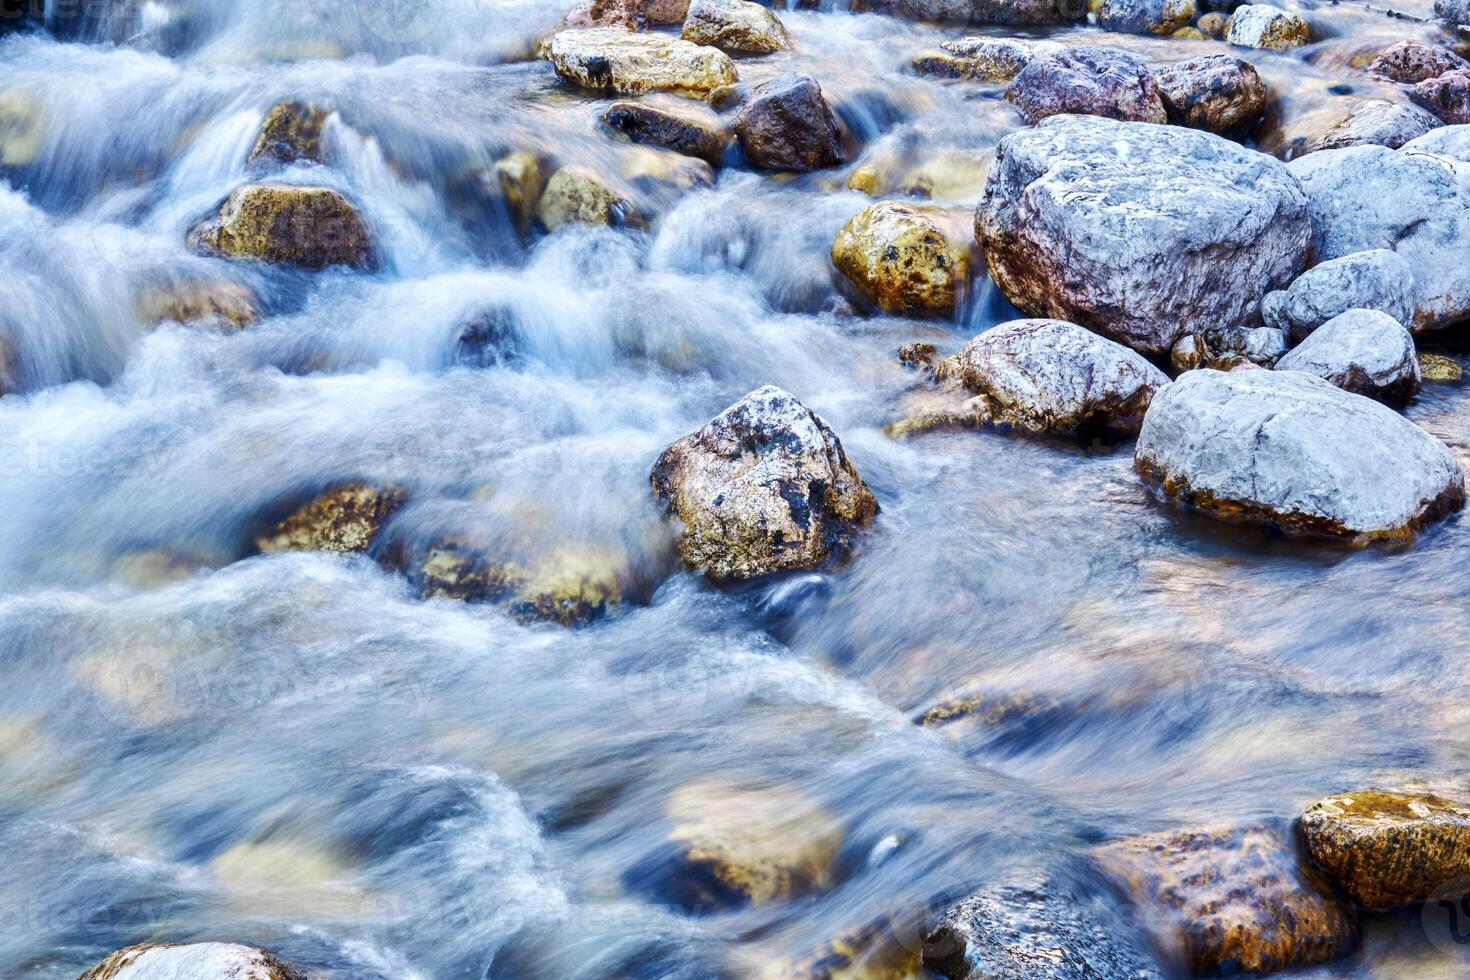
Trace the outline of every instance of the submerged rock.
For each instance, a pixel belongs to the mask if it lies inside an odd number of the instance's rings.
[[[1142,62],[1123,51],[1111,48],[1075,47],[1031,59],[1012,82],[1005,95],[1028,123],[1061,114],[1080,114],[1143,122],[1164,123],[1167,118],[1158,84]]]
[[[249,164],[256,164],[266,160],[289,163],[301,160],[320,163],[322,159],[321,136],[328,113],[324,109],[304,103],[291,101],[277,104],[267,114],[256,142],[248,158]]]
[[[1253,129],[1266,111],[1267,89],[1258,72],[1249,62],[1229,55],[1215,56],[1164,66],[1153,70],[1170,122],[1227,136],[1241,136]]]
[[[1106,30],[1126,33],[1168,35],[1188,26],[1197,14],[1194,0],[1100,0],[1095,9],[1098,26]]]
[[[1066,434],[1104,429],[1127,433],[1137,432],[1152,396],[1170,379],[1137,353],[1074,324],[1050,319],[1029,319],[1000,324],[974,337],[941,373],[960,381],[966,388],[986,398],[993,421],[1040,433]]]
[[[560,31],[550,42],[548,56],[559,76],[567,81],[585,88],[607,90],[627,95],[661,91],[702,98],[719,87],[734,83],[737,78],[735,66],[727,55],[715,48],[693,44],[684,40],[656,34],[635,34],[615,28]]]
[[[1337,316],[1316,330],[1299,346],[1282,357],[1275,366],[1279,370],[1302,371],[1317,376],[1344,390],[1385,401],[1401,401],[1412,397],[1420,389],[1421,377],[1413,339],[1399,321],[1379,311],[1354,309]]]
[[[367,551],[386,522],[407,499],[405,491],[394,487],[377,487],[364,483],[351,483],[333,488],[285,518],[270,531],[256,537],[255,544],[259,551],[266,553],[293,551],[321,551],[345,553],[359,553]]]
[[[1178,957],[1197,976],[1274,971],[1326,962],[1353,950],[1358,936],[1353,912],[1298,855],[1286,828],[1273,823],[1154,834],[1109,844],[1098,850],[1098,862],[1116,878],[1155,926],[1155,941]],[[1215,374],[1196,371],[1189,376]]]
[[[1382,910],[1435,897],[1446,885],[1470,886],[1470,807],[1432,795],[1371,791],[1362,791],[1324,798],[1308,807],[1300,820],[1300,834],[1308,855],[1343,892],[1364,908]]]
[[[716,580],[746,579],[769,573],[819,567],[847,546],[857,530],[869,523],[878,512],[877,502],[848,459],[828,425],[785,391],[768,385],[750,393],[705,426],[664,449],[652,472],[653,492],[681,524],[679,547],[685,563]]]
[[[1012,80],[1033,58],[1063,50],[1064,46],[1057,42],[979,36],[946,40],[940,44],[939,51],[916,56],[912,62],[913,69],[921,73],[970,80],[1000,82]]]
[[[538,153],[521,150],[512,152],[496,161],[492,169],[495,184],[518,233],[524,236],[530,232],[535,220],[537,207],[547,182],[547,163]]]
[[[1121,922],[1110,896],[1083,890],[1042,869],[1026,869],[1008,874],[1001,882],[976,893],[947,910],[924,940],[922,952],[924,967],[947,980],[1097,980],[1128,977],[1132,980],[1162,980],[1163,975],[1153,960],[1143,937]]]
[[[1463,377],[1463,370],[1458,362],[1442,355],[1421,352],[1417,354],[1423,383],[1438,384],[1459,384]]]
[[[1378,54],[1368,66],[1370,72],[1400,83],[1413,84],[1458,69],[1470,68],[1470,63],[1448,48],[1418,40],[1410,39],[1393,44]]]
[[[228,280],[183,280],[149,285],[142,290],[135,301],[135,312],[140,322],[150,327],[169,321],[184,324],[200,323],[239,329],[251,326],[257,319],[257,300],[254,292],[245,286]]]
[[[951,316],[965,289],[969,261],[967,245],[951,240],[946,228],[930,210],[895,201],[876,203],[853,217],[838,234],[830,251],[834,265],[868,300],[887,313],[915,316]]]
[[[189,945],[147,944],[130,947],[112,954],[82,975],[78,980],[304,980],[303,976],[264,950],[241,945],[221,943],[199,943]]]
[[[769,170],[806,172],[836,166],[843,161],[836,121],[818,83],[808,75],[785,73],[760,85],[750,93],[735,114],[732,127],[746,155],[754,166]]]
[[[1007,135],[1000,143],[976,217],[976,233],[997,286],[1024,313],[1076,322],[1144,353],[1166,353],[1179,337],[1221,324],[1249,324],[1257,320],[1260,295],[1291,281],[1305,265],[1312,237],[1305,196],[1287,169],[1275,159],[1204,132],[1079,116],[1047,119],[1035,128]]]
[[[557,546],[544,552],[510,554],[456,540],[440,540],[409,561],[408,577],[422,597],[496,603],[519,620],[548,622],[567,627],[580,626],[609,616],[629,598],[636,585],[626,557],[604,548]]]
[[[1381,99],[1369,99],[1357,103],[1343,119],[1308,144],[1307,153],[1359,145],[1380,145],[1395,149],[1443,124],[1434,115],[1418,107]]]
[[[593,171],[585,167],[570,165],[558,169],[548,181],[537,206],[537,216],[548,231],[554,231],[566,224],[579,224],[619,226],[639,223],[639,216],[631,203]]]
[[[855,13],[878,13],[924,22],[973,25],[984,24],[1011,25],[1049,25],[1084,20],[1087,14],[1087,5],[1079,0],[850,0],[849,9]]]
[[[762,54],[785,50],[791,46],[784,27],[778,17],[764,6],[751,0],[691,0],[681,36],[684,40],[729,51]]]
[[[1411,322],[1415,311],[1414,275],[1407,262],[1396,253],[1385,249],[1371,249],[1324,262],[1306,271],[1285,289],[1268,293],[1262,300],[1262,315],[1267,324],[1287,332],[1290,338],[1298,343],[1323,324],[1351,309],[1377,310],[1402,323]]]
[[[228,258],[255,259],[319,269],[338,264],[364,268],[376,266],[376,255],[367,226],[353,204],[338,191],[324,187],[308,187],[278,184],[252,184],[237,189],[221,207],[218,216],[196,226],[188,235],[189,247]]]
[[[1308,25],[1300,16],[1266,4],[1246,4],[1236,8],[1232,15],[1226,39],[1230,45],[1284,51],[1307,43],[1310,39]]]
[[[1190,371],[1157,394],[1148,410],[1135,451],[1135,465],[1141,474],[1161,481],[1165,492],[1222,519],[1267,523],[1288,532],[1346,537],[1363,540],[1401,536],[1463,504],[1465,481],[1452,452],[1436,438],[1380,403],[1343,391],[1314,376],[1294,371]]]
[[[612,104],[602,115],[603,122],[636,143],[657,146],[703,160],[715,167],[720,167],[729,138],[713,113],[706,119],[682,112],[676,112],[639,102],[621,101]]]
[[[1414,101],[1448,124],[1470,124],[1470,69],[1459,69],[1416,83],[1412,95]]]
[[[844,837],[841,825],[824,809],[795,788],[786,786],[745,787],[715,777],[682,784],[671,793],[666,804],[670,841],[682,864],[679,891],[691,904],[708,909],[758,905],[819,893],[835,884],[836,862]]]
[[[1316,259],[1323,262],[1371,249],[1391,249],[1407,262],[1415,277],[1416,301],[1412,327],[1415,331],[1447,326],[1470,316],[1470,265],[1460,258],[1470,249],[1470,164],[1417,152],[1395,151],[1379,146],[1362,146],[1307,154],[1287,165],[1307,195],[1314,229]]]

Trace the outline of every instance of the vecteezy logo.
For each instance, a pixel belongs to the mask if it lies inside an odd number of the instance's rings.
[[[436,28],[442,15],[442,0],[354,0],[355,8],[360,19],[370,32],[382,40],[396,44],[410,44],[423,39]]]
[[[1470,877],[1461,877],[1445,883],[1434,890],[1421,906],[1421,924],[1426,936],[1434,946],[1442,951],[1470,960]]]

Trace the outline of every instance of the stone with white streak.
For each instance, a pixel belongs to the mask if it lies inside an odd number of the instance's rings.
[[[1302,344],[1285,355],[1276,364],[1276,370],[1302,371],[1317,376],[1342,389],[1386,401],[1401,401],[1414,395],[1421,387],[1421,374],[1413,339],[1399,321],[1379,311],[1354,309],[1337,316],[1313,332]]]
[[[1135,467],[1146,477],[1160,481],[1166,493],[1222,519],[1270,524],[1287,532],[1368,540],[1405,536],[1423,524],[1459,508],[1464,502],[1464,477],[1448,446],[1389,408],[1303,372],[1254,370],[1242,372],[1190,371],[1159,392],[1152,401],[1135,448]]]

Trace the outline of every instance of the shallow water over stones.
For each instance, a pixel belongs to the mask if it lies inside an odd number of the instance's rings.
[[[1224,524],[1170,505],[1134,473],[1131,439],[1023,438],[992,430],[886,435],[924,380],[894,356],[901,345],[932,344],[942,358],[1015,313],[975,262],[949,316],[909,320],[858,308],[830,258],[839,231],[878,197],[972,215],[1000,138],[1023,127],[1000,82],[919,75],[912,59],[975,34],[1119,48],[1151,67],[1227,53],[1253,64],[1269,92],[1267,114],[1246,145],[1297,158],[1367,98],[1411,104],[1408,87],[1367,71],[1376,53],[1404,39],[1453,44],[1425,0],[1295,5],[1312,41],[1284,52],[1186,38],[1107,33],[1081,22],[1035,28],[932,26],[834,3],[778,10],[791,50],[732,57],[743,93],[788,73],[812,77],[831,107],[842,162],[800,175],[757,173],[735,145],[701,140],[700,161],[627,139],[603,119],[621,93],[573,90],[534,52],[572,5],[568,0],[429,0],[406,9],[373,0],[180,0],[105,5],[0,39],[0,375],[0,584],[0,887],[14,913],[0,921],[0,977],[70,978],[134,943],[214,941],[262,946],[311,976],[339,978],[828,976],[837,962],[918,977],[927,927],[962,900],[1033,935],[1054,900],[1060,928],[1117,937],[1110,959],[1131,964],[1166,924],[1126,897],[1093,861],[1113,841],[1290,820],[1317,799],[1374,787],[1465,797],[1470,531],[1463,516],[1429,526],[1411,543],[1352,549]],[[829,425],[880,507],[837,565],[723,586],[687,569],[648,476],[663,449],[766,384],[788,391]],[[188,233],[251,183],[318,187],[350,203],[373,239],[373,263],[314,271],[206,256],[187,247]],[[1428,905],[1362,918],[1355,950],[1302,976],[1464,976],[1470,955]],[[343,486],[395,494],[382,526],[338,555],[263,548],[284,521]],[[1427,383],[1402,411],[1470,465],[1470,387]],[[547,235],[535,206],[556,173],[594,175],[606,228],[571,220]],[[423,573],[424,555],[468,555],[515,594],[468,603]],[[308,153],[254,154],[263,121],[283,102],[325,112]],[[728,874],[690,856],[690,823],[704,831],[731,813],[757,814],[701,853],[756,855]],[[729,124],[735,106],[660,92],[639,102]],[[1464,326],[1417,336],[1418,348],[1470,365]],[[1150,970],[1183,975],[1167,948]],[[540,597],[572,615],[536,615]]]

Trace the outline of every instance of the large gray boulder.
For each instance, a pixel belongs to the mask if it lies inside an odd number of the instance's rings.
[[[1409,264],[1396,253],[1387,249],[1371,249],[1324,262],[1306,271],[1287,288],[1267,294],[1262,302],[1263,317],[1268,325],[1285,331],[1297,343],[1326,322],[1351,309],[1379,310],[1401,323],[1411,322],[1415,309],[1415,279]]]
[[[926,22],[959,24],[1043,25],[1085,20],[1087,13],[1087,3],[1080,0],[850,0],[849,9],[855,13],[878,13]]]
[[[112,954],[81,976],[78,980],[303,980],[300,974],[265,951],[243,945],[220,943],[199,943],[188,945],[149,944],[130,947]]]
[[[1152,396],[1170,380],[1164,373],[1136,352],[1074,324],[1052,319],[1024,319],[1001,324],[976,336],[954,358],[942,365],[942,373],[963,383],[970,391],[984,396],[992,421],[1036,432],[1063,434],[1106,429],[1126,433],[1137,432]]]
[[[1007,136],[1000,142],[976,216],[976,232],[994,280],[1008,299],[1026,314],[1070,320],[1145,353],[1166,353],[1179,337],[1221,324],[1251,325],[1258,322],[1260,296],[1293,280],[1306,264],[1312,237],[1305,195],[1280,161],[1208,133],[1176,127],[1121,122],[1086,116],[1062,116]]]
[[[1470,316],[1470,263],[1464,260],[1470,252],[1470,164],[1413,151],[1396,151],[1380,146],[1360,146],[1308,154],[1288,164],[1288,169],[1299,180],[1309,202],[1318,262],[1370,249],[1392,249],[1408,262],[1416,277],[1416,308],[1411,327],[1416,330],[1441,328]]]
[[[1463,505],[1465,481],[1452,452],[1442,442],[1389,408],[1303,372],[1252,370],[1240,372],[1190,371],[1156,394],[1135,447],[1135,465],[1142,475],[1160,481],[1166,493],[1224,519],[1266,523],[1294,533],[1366,539],[1398,537]]]
[[[1356,309],[1344,312],[1320,327],[1300,345],[1279,359],[1276,364],[1276,370],[1307,372],[1347,391],[1385,401],[1402,401],[1414,395],[1421,386],[1421,374],[1413,339],[1399,321],[1379,311]]]
[[[746,579],[769,573],[817,567],[830,559],[878,510],[877,502],[845,455],[840,442],[827,424],[786,391],[769,385],[753,391],[703,427],[667,447],[651,472],[654,494],[680,524],[679,550],[686,563],[715,580]]]
[[[1396,149],[1442,125],[1441,121],[1431,113],[1416,106],[1382,99],[1367,99],[1355,104],[1345,117],[1310,143],[1307,148],[1308,152],[1362,145],[1379,145]]]
[[[1162,123],[1168,120],[1157,81],[1142,61],[1121,50],[1104,47],[1075,47],[1032,58],[1013,80],[1004,96],[1029,124],[1051,116],[1066,114],[1084,114],[1131,121]]]

